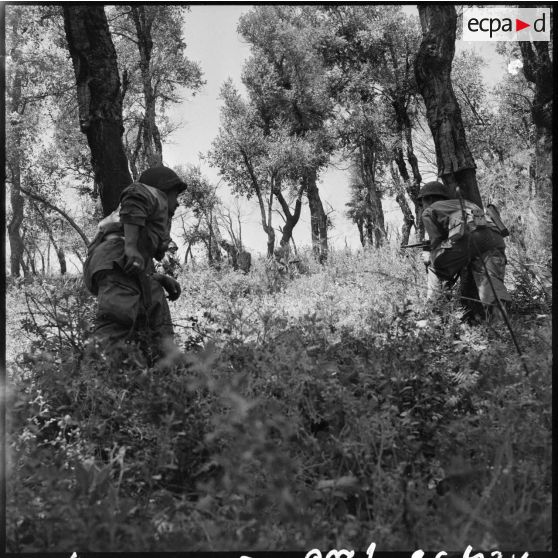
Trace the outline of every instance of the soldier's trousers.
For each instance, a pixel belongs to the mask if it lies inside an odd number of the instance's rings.
[[[489,316],[492,315],[498,316],[499,311],[496,304],[496,298],[495,293],[503,304],[512,299],[504,284],[505,269],[507,261],[504,252],[499,249],[490,249],[471,259],[473,275],[479,294],[479,298],[487,310]],[[427,298],[432,301],[440,300],[443,296],[449,292],[449,282],[437,276],[434,270],[428,267],[428,289]]]
[[[161,285],[150,276],[146,277],[142,285],[138,278],[126,274],[122,271],[116,269],[104,272],[97,278],[98,292],[98,307],[96,319],[96,326],[93,333],[94,338],[101,342],[105,351],[120,342],[130,340],[148,342],[154,347],[159,347],[167,341],[172,340],[173,330],[170,312],[164,290]]]

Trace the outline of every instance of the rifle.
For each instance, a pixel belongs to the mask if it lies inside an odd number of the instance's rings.
[[[402,245],[401,247],[402,249],[409,248],[413,248],[420,247],[429,249],[430,247],[430,243],[429,241],[425,241],[423,242],[422,242],[414,244]]]

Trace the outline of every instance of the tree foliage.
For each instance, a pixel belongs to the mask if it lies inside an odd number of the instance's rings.
[[[327,124],[332,115],[333,104],[329,91],[328,77],[316,47],[319,35],[316,28],[308,24],[308,17],[313,13],[307,9],[293,6],[264,6],[255,8],[240,19],[239,32],[252,46],[253,58],[246,66],[243,75],[243,81],[255,105],[259,109],[267,133],[274,123],[287,130],[288,134],[311,142],[315,165],[307,169],[300,178],[300,184],[308,199],[311,218],[312,241],[316,255],[321,259],[327,258],[328,244],[327,240],[328,220],[324,210],[317,185],[317,177],[320,170],[326,165],[336,145]]]
[[[73,90],[73,76],[64,46],[61,13],[53,6],[10,6],[7,11],[7,44],[8,48],[7,69],[7,178],[11,191],[11,212],[9,230],[12,275],[18,276],[20,264],[27,273],[36,271],[33,254],[42,253],[41,243],[31,242],[30,238],[39,238],[41,229],[47,234],[44,241],[48,251],[53,243],[57,253],[61,254],[65,248],[82,252],[84,247],[75,244],[71,234],[67,244],[55,223],[61,213],[51,214],[52,206],[63,206],[64,189],[68,183],[68,174],[75,170],[67,151],[85,143],[80,137],[77,118],[67,118],[71,111]],[[48,203],[25,204],[26,192],[32,192]],[[26,246],[20,231],[27,235],[28,242]],[[30,228],[37,232],[32,236],[29,232]],[[78,147],[75,153],[84,153]],[[27,264],[22,260],[27,255]]]
[[[274,197],[285,203],[282,191],[286,187],[296,188],[301,176],[314,167],[315,156],[312,141],[307,138],[291,134],[288,123],[277,121],[272,128],[262,116],[262,113],[254,103],[243,99],[231,82],[227,82],[222,88],[221,97],[224,103],[221,112],[221,125],[209,156],[210,163],[219,169],[220,174],[236,194],[245,196],[249,199],[255,197],[259,205],[262,227],[268,238],[268,255],[272,256],[275,243],[275,232],[272,222]]]
[[[168,120],[167,111],[169,107],[184,100],[187,91],[194,96],[204,83],[200,66],[186,56],[186,44],[182,28],[184,18],[188,11],[188,7],[168,5],[122,5],[107,8],[108,18],[118,57],[119,70],[123,80],[123,116],[125,129],[124,142],[132,173],[135,178],[150,166],[161,163],[163,159],[163,143],[179,125]]]

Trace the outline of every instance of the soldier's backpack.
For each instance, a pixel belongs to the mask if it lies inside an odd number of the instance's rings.
[[[503,236],[509,235],[509,232],[503,223],[496,208],[493,204],[488,205],[486,213],[481,208],[470,202],[464,200],[464,207],[450,214],[448,225],[448,240],[453,244],[460,240],[466,233],[470,233],[478,229],[490,228]]]

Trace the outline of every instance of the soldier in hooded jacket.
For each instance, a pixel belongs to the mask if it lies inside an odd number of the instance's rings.
[[[161,260],[170,242],[170,229],[171,219],[178,206],[178,195],[186,189],[186,184],[168,167],[155,167],[145,171],[138,180],[125,188],[121,195],[119,207],[110,215],[100,222],[97,235],[89,247],[84,269],[84,280],[87,287],[98,299],[98,308],[93,336],[107,350],[119,343],[131,340],[148,340],[148,344],[160,350],[165,344],[172,343],[173,328],[165,291],[172,302],[180,296],[181,289],[179,284],[174,278],[155,272],[153,259]]]

